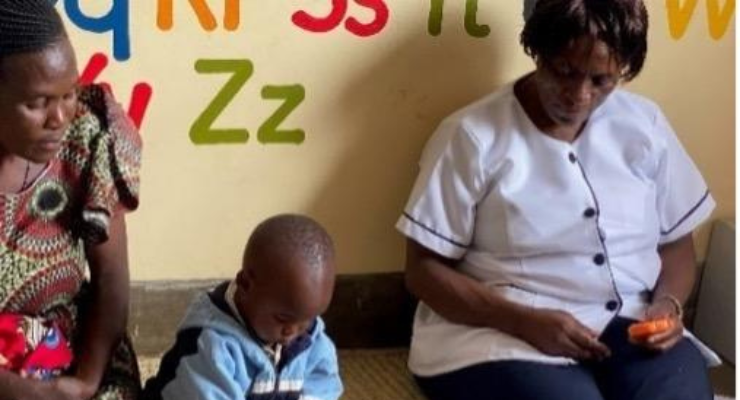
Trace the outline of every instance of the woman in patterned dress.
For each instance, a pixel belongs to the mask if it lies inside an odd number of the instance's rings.
[[[138,173],[141,143],[135,128],[125,114],[106,91],[97,86],[79,87],[75,55],[59,15],[49,0],[0,0],[0,314],[22,315],[24,320],[43,326],[56,325],[68,341],[74,355],[71,366],[59,377],[43,380],[25,378],[7,369],[0,368],[0,400],[46,399],[132,399],[138,397],[140,385],[136,359],[126,333],[129,287],[125,214],[138,206]]]

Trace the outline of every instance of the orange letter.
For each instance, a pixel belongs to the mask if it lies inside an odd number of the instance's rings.
[[[173,7],[172,0],[158,0],[157,13],[157,25],[161,30],[166,31],[171,29],[173,24]]]
[[[226,30],[230,31],[234,31],[239,27],[240,19],[240,0],[226,0],[225,8],[224,13],[224,26]]]
[[[687,0],[683,8],[680,4],[680,0],[666,0],[669,28],[672,38],[678,40],[683,36],[694,12],[696,8],[697,0]]]
[[[719,0],[708,0],[707,6],[708,22],[710,35],[713,39],[718,40],[722,38],[726,32],[731,18],[735,10],[735,0],[727,0],[723,9],[720,11]]]
[[[189,0],[190,3],[195,12],[201,26],[207,31],[213,31],[217,26],[216,20],[213,14],[204,0]],[[157,25],[162,30],[170,30],[173,25],[173,4],[172,0],[158,0],[157,21]],[[237,26],[238,24],[238,17],[237,19]]]

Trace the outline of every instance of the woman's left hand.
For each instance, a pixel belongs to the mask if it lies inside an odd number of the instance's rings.
[[[670,349],[682,339],[684,327],[682,319],[676,312],[676,308],[672,302],[665,299],[658,299],[649,306],[646,312],[646,316],[647,320],[653,320],[666,318],[670,319],[672,323],[669,329],[649,336],[645,340],[635,343],[655,351],[664,352]]]

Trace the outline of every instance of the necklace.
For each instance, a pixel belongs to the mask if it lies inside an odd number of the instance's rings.
[[[31,165],[30,161],[26,160],[26,165],[23,182],[18,192],[19,193],[25,190],[29,184],[28,180],[30,173],[30,165]]]

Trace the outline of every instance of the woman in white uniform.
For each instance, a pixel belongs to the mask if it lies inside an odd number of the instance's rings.
[[[538,0],[521,33],[521,44],[535,62],[536,70],[444,119],[426,146],[420,162],[420,173],[397,227],[407,238],[407,287],[421,300],[415,319],[409,367],[429,399],[576,400],[711,400],[707,366],[713,356],[683,328],[682,307],[695,281],[692,230],[708,217],[715,204],[702,178],[659,108],[647,99],[617,88],[639,74],[646,55],[647,13],[642,0]],[[673,327],[637,342],[629,340],[628,327],[635,321],[669,318]]]

